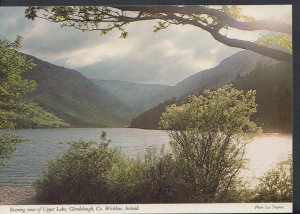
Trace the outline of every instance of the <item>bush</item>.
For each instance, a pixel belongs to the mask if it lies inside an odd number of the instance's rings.
[[[108,148],[109,143],[103,134],[100,143],[80,141],[73,143],[68,152],[61,156],[50,162],[42,177],[35,184],[39,200],[49,203],[83,203],[87,204],[92,203],[190,203],[217,202],[287,202],[291,201],[292,182],[291,177],[291,169],[292,171],[291,158],[287,161],[279,163],[276,168],[272,169],[259,179],[258,187],[250,189],[246,184],[237,179],[226,192],[217,193],[215,197],[208,200],[199,189],[195,189],[193,179],[200,177],[195,169],[185,160],[166,152],[163,147],[159,150],[155,148],[149,148],[144,156],[138,155],[135,159],[121,153],[120,150]]]
[[[134,159],[125,157],[119,162],[115,164],[107,175],[107,182],[111,191],[115,193],[114,198],[111,202],[114,203],[163,203],[172,202],[175,196],[178,197],[178,195],[172,195],[174,184],[173,184],[176,179],[174,176],[176,163],[170,154],[166,154],[162,148],[160,152],[155,148],[148,148],[143,158],[139,155]]]
[[[49,162],[47,169],[44,172],[42,177],[36,181],[35,186],[34,184],[36,190],[38,199],[45,202],[52,203],[106,203],[110,201],[109,190],[105,178],[106,173],[112,168],[114,162],[115,162],[121,157],[120,150],[114,149],[108,147],[110,141],[106,139],[106,134],[102,132],[100,142],[89,141],[87,142],[81,140],[72,144],[69,150],[63,155]]]
[[[272,169],[264,174],[260,179],[259,177],[259,182],[257,186],[254,191],[254,196],[249,200],[252,202],[292,202],[292,160],[289,156],[288,160],[280,162]]]
[[[182,176],[186,168],[170,154],[166,153],[163,148],[159,151],[155,148],[149,148],[143,157],[139,156],[132,158],[121,153],[120,150],[108,148],[108,144],[102,137],[102,142],[98,145],[94,142],[79,141],[72,144],[70,149],[62,156],[50,161],[47,168],[44,172],[42,177],[36,181],[35,186],[37,194],[39,200],[49,203],[117,203],[157,203],[188,202],[191,198],[191,190],[188,184],[183,182],[184,180]]]

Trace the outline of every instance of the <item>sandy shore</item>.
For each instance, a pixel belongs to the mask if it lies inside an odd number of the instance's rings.
[[[39,204],[39,203],[35,198],[36,193],[35,192],[32,186],[0,186],[0,205],[10,205],[21,204],[26,205],[35,204]]]

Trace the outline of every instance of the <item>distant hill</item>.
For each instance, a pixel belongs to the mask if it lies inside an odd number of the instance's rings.
[[[163,91],[171,88],[171,86],[164,85],[160,84],[142,84],[116,80],[100,80],[92,79],[93,83],[97,84],[101,88],[108,91],[116,97],[122,102],[133,110],[136,115],[158,104],[160,102],[165,100],[162,96],[161,100],[159,96],[157,100],[150,99]]]
[[[24,78],[36,81],[38,85],[37,89],[30,95],[34,102],[46,110],[52,113],[74,127],[120,127],[128,125],[132,116],[132,111],[117,98],[109,92],[100,88],[91,81],[77,71],[69,69],[46,62],[32,56],[27,55],[28,58],[32,59],[37,66],[32,70],[28,71],[24,74]]]
[[[91,80],[96,84],[103,89],[108,91],[118,98],[126,105],[133,109],[135,116],[151,109],[159,104],[171,99],[174,97],[177,99],[181,99],[181,98],[191,94],[196,94],[200,91],[207,88],[213,88],[230,82],[237,78],[238,75],[244,76],[245,75],[255,68],[256,64],[260,62],[267,65],[276,63],[276,61],[267,57],[245,50],[246,51],[241,51],[225,59],[217,66],[213,68],[201,71],[183,80],[175,86],[171,86],[156,84],[144,84],[132,83],[124,81],[110,80]]]
[[[270,65],[275,63],[278,61],[247,50],[243,50],[223,60],[220,64],[215,67],[209,69],[203,70],[195,74],[190,76],[183,80],[173,87],[166,89],[156,96],[159,97],[164,97],[165,100],[170,99],[173,97],[179,98],[192,94],[196,94],[200,91],[204,89],[208,89],[223,85],[232,81],[236,79],[238,75],[243,76],[253,70],[257,64],[259,62],[265,65]],[[155,96],[153,99],[157,99]]]
[[[289,110],[291,110],[291,82],[290,78],[291,72],[289,65],[284,64],[280,64],[276,61],[248,51],[241,51],[226,59],[220,63],[217,67],[200,72],[187,78],[172,88],[172,91],[169,95],[177,98],[177,103],[181,103],[185,101],[186,97],[190,94],[201,94],[204,89],[212,89],[231,82],[235,84],[237,88],[250,89],[257,89],[257,102],[259,106],[259,112],[260,122],[266,131],[291,131],[291,120]],[[158,105],[134,118],[131,123],[131,127],[142,128],[157,129],[159,118],[161,114],[170,101],[166,101]],[[279,101],[284,99],[284,104]],[[270,102],[268,96],[273,99]],[[142,125],[144,123],[147,125]]]

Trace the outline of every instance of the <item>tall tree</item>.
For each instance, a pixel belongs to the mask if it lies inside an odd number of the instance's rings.
[[[56,23],[60,23],[62,27],[67,26],[75,28],[84,31],[100,31],[103,35],[114,29],[121,30],[121,38],[125,38],[129,35],[125,28],[130,23],[149,20],[157,20],[157,24],[154,28],[155,32],[167,28],[172,25],[190,25],[209,32],[217,41],[232,47],[250,50],[269,57],[291,63],[292,57],[291,53],[269,47],[263,43],[259,43],[238,39],[229,38],[224,34],[224,30],[235,29],[246,31],[254,31],[263,30],[282,33],[284,34],[284,39],[289,47],[291,47],[290,35],[292,34],[292,29],[291,25],[284,22],[269,21],[261,20],[256,20],[252,17],[243,15],[242,10],[236,6],[216,6],[212,7],[208,6],[192,5],[179,6],[169,5],[160,5],[156,6],[80,6],[64,7],[60,6],[52,7],[30,7],[26,9],[25,14],[26,17],[33,20],[38,17]],[[275,38],[277,41],[283,38]]]
[[[18,37],[13,43],[5,39],[0,39],[0,129],[10,129],[14,128],[15,124],[15,112],[21,112],[26,113],[31,112],[31,107],[29,103],[24,99],[24,95],[35,88],[35,82],[24,79],[22,79],[22,75],[25,71],[34,67],[34,64],[23,55],[16,51],[20,48],[21,38],[22,37]],[[12,153],[16,148],[17,143],[21,142],[21,139],[11,133],[1,131],[0,136],[0,167],[5,166],[8,159]]]

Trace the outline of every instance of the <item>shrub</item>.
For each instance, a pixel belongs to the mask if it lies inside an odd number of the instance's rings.
[[[291,202],[292,181],[291,176],[292,165],[290,160],[279,163],[275,168],[266,173],[263,177],[259,178],[259,183],[257,187],[252,189],[237,178],[225,192],[217,192],[215,197],[207,199],[199,189],[195,189],[193,179],[201,178],[194,166],[189,164],[185,159],[178,157],[166,152],[163,147],[159,150],[156,148],[148,148],[144,156],[138,155],[135,159],[123,154],[117,149],[112,149],[108,147],[109,143],[106,138],[103,133],[100,143],[80,141],[73,143],[68,152],[61,156],[50,162],[42,177],[35,184],[39,200],[49,203],[164,203],[192,203],[215,202]]]
[[[288,160],[280,162],[272,169],[267,172],[261,177],[259,178],[259,182],[257,186],[254,191],[253,197],[249,199],[252,202],[292,202],[292,160],[289,156]]]
[[[196,192],[192,183],[190,183],[191,175],[193,172],[188,170],[189,165],[182,159],[176,158],[171,154],[165,152],[163,147],[159,150],[156,148],[148,148],[145,155],[143,157],[139,156],[134,159],[126,158],[126,160],[120,158],[121,162],[113,165],[112,169],[107,174],[107,183],[111,192],[115,193],[110,203],[190,203],[203,202],[203,198],[199,197],[199,192]],[[233,192],[228,191],[226,201],[234,201],[233,196]]]
[[[105,179],[105,175],[112,167],[114,162],[120,158],[120,150],[114,149],[108,147],[110,140],[106,140],[106,134],[102,132],[100,142],[88,141],[83,141],[81,140],[72,144],[69,150],[63,155],[49,162],[48,166],[44,172],[42,177],[36,181],[35,186],[38,199],[45,202],[52,203],[106,203],[110,201],[109,190]]]
[[[182,175],[186,169],[182,162],[175,159],[172,155],[165,152],[163,148],[160,151],[155,148],[149,148],[143,157],[138,155],[135,159],[121,153],[120,150],[108,148],[108,143],[103,143],[103,137],[102,142],[98,145],[94,142],[79,141],[72,144],[70,149],[63,155],[49,162],[48,166],[41,178],[36,181],[35,186],[37,194],[39,200],[49,203],[159,203],[182,202],[188,202],[191,198],[191,192],[190,185],[184,182]]]

